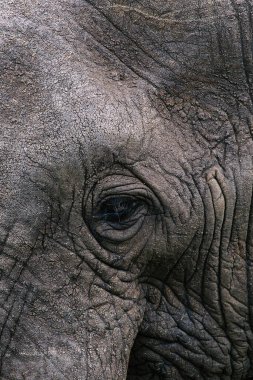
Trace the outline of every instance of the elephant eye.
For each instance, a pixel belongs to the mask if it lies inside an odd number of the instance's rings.
[[[107,224],[116,229],[125,229],[131,227],[138,219],[141,212],[142,216],[145,209],[145,206],[143,201],[130,196],[115,196],[106,199],[100,203],[93,217],[96,220]]]
[[[91,233],[101,246],[111,251],[117,250],[119,248],[121,254],[126,242],[134,238],[138,241],[137,234],[141,237],[146,233],[148,227],[155,222],[160,209],[160,205],[152,191],[147,186],[131,175],[113,174],[112,176],[107,175],[95,183],[83,199],[82,208],[84,221]]]

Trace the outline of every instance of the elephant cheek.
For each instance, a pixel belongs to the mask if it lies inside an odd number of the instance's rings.
[[[44,275],[43,284],[34,289],[19,285],[9,296],[6,306],[10,303],[11,310],[7,316],[1,337],[1,349],[2,359],[0,372],[3,378],[28,379],[88,379],[121,380],[126,378],[129,356],[137,331],[142,319],[144,306],[137,288],[133,286],[132,296],[128,298],[118,295],[103,282],[95,277],[94,273],[84,270],[83,275],[80,274],[78,281],[66,283],[60,287],[55,285],[59,283],[56,273],[50,281]]]

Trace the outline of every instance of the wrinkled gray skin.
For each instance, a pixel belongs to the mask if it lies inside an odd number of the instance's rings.
[[[0,376],[1,380],[66,380],[249,379],[253,377],[253,208],[252,204],[253,64],[252,32],[253,20],[252,0],[142,0],[138,1],[62,0],[1,0],[1,51],[0,208]]]

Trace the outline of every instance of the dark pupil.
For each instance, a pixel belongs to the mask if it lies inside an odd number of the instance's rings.
[[[99,211],[99,215],[101,217],[108,222],[115,223],[120,223],[125,221],[130,218],[133,213],[136,209],[138,203],[134,201],[130,198],[124,197],[114,197],[116,198],[111,198],[107,201],[104,202],[101,206]]]

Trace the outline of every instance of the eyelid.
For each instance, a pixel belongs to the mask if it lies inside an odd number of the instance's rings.
[[[132,202],[132,206],[131,208],[131,204],[129,208],[128,207],[130,217],[132,217],[136,212],[140,208],[145,206],[145,204],[148,206],[146,202],[144,200],[136,198],[137,197],[123,196],[116,196],[112,197],[108,197],[104,199],[98,204],[96,208],[97,210],[93,216],[95,219],[103,218],[103,216],[99,215],[99,213],[100,211],[102,215],[101,209],[103,205],[106,205],[107,201],[109,206],[110,206],[110,200],[118,199],[120,204],[120,202],[124,203],[126,200],[130,200],[130,198]],[[116,209],[115,209],[115,215],[119,214]],[[113,206],[113,201],[111,204],[112,208]],[[116,208],[117,204],[115,202],[115,208]],[[126,213],[127,211],[127,206],[126,208]]]
[[[101,199],[100,196],[96,203],[94,207],[93,205],[93,209],[98,209],[103,204],[109,200],[114,198],[118,198],[125,199],[123,198],[130,199],[134,202],[142,204],[145,204],[152,207],[153,203],[150,197],[147,196],[147,193],[143,194],[137,193],[139,194],[137,194],[133,192],[133,194],[129,193],[115,193],[109,194]]]
[[[98,206],[100,207],[105,204],[107,203],[113,205],[111,206],[117,205],[117,200],[119,205],[120,204],[122,204],[125,202],[129,202],[129,204],[131,199],[132,203],[140,203],[140,201],[138,198],[130,196],[126,196],[124,195],[122,196],[113,196],[107,197],[100,202],[99,202]]]

